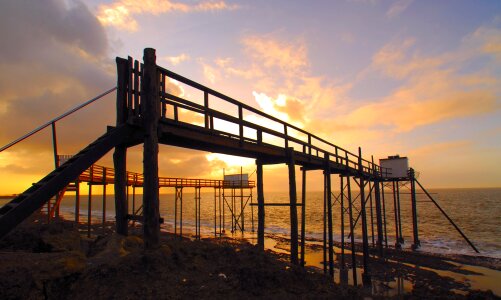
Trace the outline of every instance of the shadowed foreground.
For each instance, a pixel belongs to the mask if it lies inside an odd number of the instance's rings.
[[[0,242],[0,299],[186,299],[205,298],[244,299],[253,298],[286,299],[296,298],[317,299],[328,298],[342,299],[383,298],[379,296],[371,296],[371,291],[351,286],[342,286],[334,283],[315,268],[301,268],[287,262],[288,255],[279,255],[270,251],[260,252],[257,247],[245,242],[228,239],[192,241],[167,234],[162,234],[160,247],[155,250],[144,251],[142,239],[136,236],[123,237],[112,233],[113,223],[104,232],[100,225],[93,228],[97,237],[89,239],[80,234],[78,225],[71,222],[61,221],[45,225],[32,217]],[[491,292],[470,291],[464,295],[456,294],[451,291],[456,286],[433,288],[433,283],[415,282],[412,294],[406,294],[403,298],[496,299]],[[384,265],[377,264],[376,270],[384,271]],[[400,265],[399,270],[413,274]]]
[[[282,260],[275,254],[268,252],[262,253],[254,246],[247,243],[229,240],[195,241],[184,240],[164,234],[159,249],[144,252],[142,240],[136,236],[123,237],[113,234],[93,239],[82,238],[72,223],[60,222],[47,225],[38,224],[34,226],[26,223],[7,237],[0,245],[0,258],[2,262],[0,269],[0,289],[3,299],[21,298],[26,299],[102,299],[221,298],[249,298],[254,297],[277,298],[289,298],[304,297],[308,298],[357,297],[359,291],[352,287],[342,287],[332,284],[327,277],[309,269],[301,269]]]

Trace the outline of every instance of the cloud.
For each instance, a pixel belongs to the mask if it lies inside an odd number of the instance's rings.
[[[258,107],[267,113],[276,116],[281,119],[301,127],[306,126],[317,110],[321,116],[325,108],[332,107],[336,102],[349,89],[349,85],[342,83],[336,83],[321,76],[312,76],[306,43],[302,39],[287,40],[276,37],[274,33],[260,36],[252,35],[241,38],[242,49],[245,59],[235,60],[231,57],[219,58],[215,59],[213,63],[201,62],[206,79],[211,83],[216,82],[215,78],[223,77],[228,78],[235,77],[253,81],[252,93]]]
[[[386,13],[386,16],[389,18],[393,18],[399,15],[403,12],[412,4],[413,0],[398,0],[392,4],[389,8]]]
[[[494,57],[497,61],[497,63],[501,63],[501,29],[494,27],[486,27],[484,26],[477,29],[476,31],[469,35],[464,39],[464,43],[471,49],[475,52],[480,52]]]
[[[267,68],[276,67],[286,72],[292,72],[296,73],[301,71],[304,68],[308,66],[307,50],[306,45],[302,42],[297,41],[295,42],[288,42],[280,41],[274,38],[257,36],[248,36],[243,39],[242,43],[246,48],[251,57],[255,59]]]
[[[434,69],[443,63],[440,58],[424,58],[420,57],[416,54],[408,54],[409,50],[415,45],[416,40],[413,38],[407,38],[402,41],[389,43],[382,48],[373,56],[372,63],[373,68],[381,71],[386,75],[396,79],[402,79],[407,77],[412,73],[418,72],[424,70]]]
[[[189,4],[167,0],[118,0],[108,4],[103,4],[99,6],[97,16],[103,25],[108,26],[112,26],[129,31],[137,31],[139,26],[135,18],[136,15],[145,14],[150,14],[157,15],[172,12],[181,12],[183,13],[196,12],[230,10],[238,9],[237,5],[228,4],[224,1],[204,1],[194,4]]]
[[[188,54],[184,53],[181,54],[176,56],[167,56],[162,58],[162,59],[167,61],[174,65],[174,66],[186,61],[188,61],[190,60],[190,56]]]
[[[419,90],[422,86],[419,85],[412,87],[407,90],[401,89],[383,101],[362,106],[351,113],[344,119],[348,121],[352,124],[361,124],[365,127],[385,126],[386,130],[390,129],[399,132],[405,132],[421,126],[453,119],[484,114],[500,108],[496,103],[496,96],[491,92],[485,90],[463,91],[440,91],[444,95],[429,98],[419,99],[419,96],[423,95],[424,91]],[[431,80],[426,82],[431,84]]]
[[[203,73],[205,77],[211,84],[215,84],[218,79],[220,76],[220,74],[218,70],[210,65],[202,62],[203,69]]]
[[[499,109],[499,79],[489,69],[497,64],[491,64],[487,63],[484,67],[473,72],[463,67],[471,61],[490,54],[497,60],[496,46],[499,38],[493,33],[497,30],[481,28],[464,38],[463,43],[457,50],[433,56],[424,56],[414,49],[416,40],[412,38],[407,38],[400,41],[393,41],[382,47],[373,57],[372,64],[362,73],[371,72],[381,73],[401,82],[399,86],[387,96],[353,109],[351,113],[346,117],[346,121],[352,124],[363,124],[367,127],[380,126],[401,132],[408,131],[421,126],[453,119],[479,115],[491,112]],[[485,51],[486,48],[493,51]]]
[[[253,91],[253,95],[260,108],[266,113],[275,117],[283,121],[293,123],[298,127],[302,127],[305,121],[303,111],[304,106],[301,100],[288,96],[284,94],[280,94],[274,99],[268,96],[264,93],[260,93]]]
[[[115,86],[115,68],[113,60],[109,58],[109,43],[104,29],[97,19],[81,1],[49,0],[47,1],[0,1],[0,36],[2,43],[0,50],[0,125],[0,145],[4,145],[75,106]],[[53,168],[50,128],[49,128],[0,154],[0,179],[2,192],[20,192],[19,187],[37,181],[39,177]],[[114,125],[114,98],[112,94],[56,124],[59,142],[59,153],[64,154],[74,153],[106,131],[106,125]]]

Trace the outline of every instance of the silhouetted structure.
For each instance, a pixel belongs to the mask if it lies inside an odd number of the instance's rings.
[[[48,175],[0,209],[0,238],[6,234],[19,223],[55,196],[72,187],[71,182],[82,180],[93,184],[96,170],[91,167],[98,159],[114,148],[114,175],[112,180],[105,169],[98,181],[102,183],[113,182],[115,191],[116,229],[119,234],[127,235],[129,221],[143,221],[145,247],[153,248],[158,245],[161,218],[159,212],[159,190],[163,183],[158,174],[158,143],[162,144],[245,157],[256,159],[257,170],[258,246],[264,249],[265,215],[265,206],[288,206],[290,213],[291,262],[304,264],[305,236],[306,175],[308,171],[320,170],[324,171],[324,251],[325,271],[334,274],[333,221],[333,206],[339,202],[341,209],[341,278],[347,278],[345,259],[345,215],[348,214],[349,236],[351,243],[353,279],[356,284],[356,272],[354,230],[361,216],[364,279],[364,284],[370,284],[370,263],[368,229],[370,225],[372,236],[372,246],[376,247],[380,256],[384,256],[384,247],[388,247],[385,190],[391,189],[398,249],[403,242],[400,209],[400,187],[410,182],[413,229],[413,249],[419,247],[415,184],[417,183],[474,249],[473,245],[438,205],[415,178],[413,169],[398,176],[392,176],[392,171],[362,157],[361,149],[356,153],[352,153],[317,136],[173,72],[156,65],[155,49],[146,48],[144,52],[144,63],[140,64],[137,60],[117,58],[117,110],[116,127],[110,127],[104,135],[62,164],[57,163],[57,141],[55,137],[55,120],[48,123],[42,129],[52,124],[56,169]],[[289,179],[289,203],[271,203],[264,200],[263,165],[287,163]],[[133,179],[133,185],[141,184],[143,188],[142,218],[138,218],[136,206],[129,214],[127,189],[132,184],[126,170],[127,148],[143,143],[143,177]],[[171,93],[167,87],[171,79],[186,85],[204,99],[187,99]],[[301,202],[297,202],[295,165],[301,166],[303,182]],[[331,175],[337,175],[341,177],[340,195],[334,195],[332,191]],[[204,123],[185,121],[180,115],[180,110],[202,118]],[[263,126],[244,117],[252,114],[274,126]],[[198,186],[195,209],[196,220],[200,219],[200,191]],[[236,128],[235,132],[218,128],[217,122],[223,122]],[[176,206],[179,199],[182,207],[182,186],[173,185],[176,189]],[[298,237],[298,206],[301,207],[301,231]],[[238,223],[237,214],[232,210],[232,222]],[[30,135],[28,135],[2,148],[2,151]],[[235,114],[223,112],[221,102],[229,112],[234,108]],[[374,240],[374,225],[377,233],[377,241]],[[367,204],[370,209],[370,219],[367,215]],[[376,210],[375,226],[373,204]],[[244,230],[242,218],[240,230]],[[359,208],[354,205],[358,200]],[[49,210],[50,216],[55,210]]]

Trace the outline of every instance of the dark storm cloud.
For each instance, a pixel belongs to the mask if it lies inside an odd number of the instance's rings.
[[[0,35],[2,39],[2,45],[0,49],[0,61],[24,60],[37,57],[26,54],[33,54],[44,49],[48,43],[56,41],[62,44],[80,49],[91,55],[101,56],[105,55],[108,44],[104,29],[96,18],[81,1],[47,0],[7,0],[0,2]]]
[[[108,41],[105,31],[97,19],[81,1],[51,0],[0,1],[0,70],[0,127],[0,144],[4,144],[13,139],[84,101],[115,85],[113,59],[108,56]],[[113,113],[113,103],[108,100],[109,104],[100,105],[100,110],[90,115],[94,108],[87,109],[87,117],[93,119],[84,126],[78,124],[79,119],[65,121],[66,132],[62,130],[61,135],[70,137],[65,140],[70,144],[105,131],[105,126]],[[33,139],[23,144],[22,148],[39,147],[38,139]]]

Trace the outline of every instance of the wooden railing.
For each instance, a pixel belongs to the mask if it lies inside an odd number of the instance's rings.
[[[391,171],[387,169],[383,169],[378,165],[319,137],[304,130],[281,120],[214,90],[166,69],[158,67],[159,72],[161,108],[161,118],[167,118],[167,107],[171,107],[173,111],[173,119],[179,122],[179,109],[185,109],[202,115],[204,119],[204,125],[205,129],[214,130],[214,119],[218,119],[238,125],[238,134],[234,134],[226,132],[229,136],[242,141],[247,141],[259,144],[263,144],[263,134],[267,134],[274,137],[282,140],[282,146],[286,149],[295,144],[299,146],[299,150],[305,154],[322,158],[323,157],[342,165],[355,169],[361,169],[361,172],[378,175],[387,175]],[[201,105],[194,102],[166,92],[165,85],[168,77],[203,92],[204,105]],[[210,105],[210,97],[215,97],[237,107],[238,117],[233,116],[213,108]],[[272,122],[279,124],[283,128],[282,132],[253,123],[244,119],[245,113],[250,113]],[[250,138],[244,135],[244,129],[250,129],[256,131],[256,138]],[[293,136],[288,132],[295,131],[303,136],[303,139]]]
[[[164,177],[159,177],[159,187],[199,187],[230,188],[255,188],[255,181],[245,180],[241,181],[235,181],[208,179],[194,179],[186,178]],[[85,170],[77,179],[81,182],[87,182],[93,184],[113,184],[114,182],[115,174],[114,169],[98,165],[92,165],[89,169]],[[142,173],[132,172],[127,172],[127,185],[132,186],[142,186],[144,177]]]
[[[209,130],[224,134],[231,138],[244,142],[249,142],[259,144],[273,144],[266,136],[269,136],[276,141],[280,141],[278,145],[286,149],[292,146],[296,150],[313,157],[322,158],[361,172],[367,175],[381,176],[385,177],[392,173],[390,169],[382,168],[377,164],[362,157],[360,147],[358,154],[346,150],[320,137],[259,110],[212,89],[164,68],[157,66],[158,83],[160,102],[159,106],[161,118],[182,122],[179,111],[186,110],[201,116],[204,121],[200,123],[188,122],[192,125],[196,125]],[[142,65],[137,61],[129,57],[127,61],[126,100],[125,106],[128,119],[135,117],[141,117],[141,91]],[[175,80],[203,94],[203,104],[198,104],[191,100],[172,94],[167,90],[169,79]],[[212,99],[222,100],[226,104],[234,107],[236,115],[229,114],[210,105]],[[246,120],[244,116],[250,114],[262,118],[265,122],[272,123],[281,128],[281,130],[266,127]],[[222,129],[215,129],[215,119],[232,124],[234,128],[238,128],[237,133]],[[255,132],[254,137],[249,137],[246,131]]]

